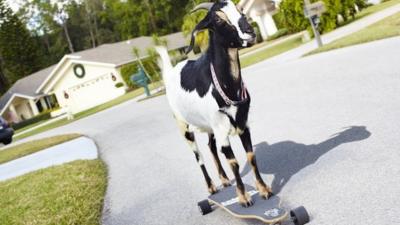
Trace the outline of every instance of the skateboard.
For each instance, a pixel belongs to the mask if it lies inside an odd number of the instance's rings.
[[[220,207],[235,217],[243,219],[256,219],[268,224],[279,224],[284,221],[290,220],[296,225],[302,225],[309,222],[309,216],[306,210],[303,206],[294,209],[289,212],[281,206],[281,199],[275,195],[266,200],[261,197],[256,189],[249,185],[245,184],[245,189],[251,197],[253,202],[252,206],[246,208],[241,205],[238,200],[235,186],[231,186],[219,189],[217,193],[211,195],[206,199],[197,203],[202,216],[212,212],[212,206]]]

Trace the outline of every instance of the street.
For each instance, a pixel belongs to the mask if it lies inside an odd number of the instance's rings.
[[[353,224],[400,224],[398,203],[400,199],[400,156],[399,152],[400,140],[400,65],[399,60],[400,38],[396,37],[276,64],[260,63],[243,70],[244,79],[252,97],[252,107],[249,121],[260,171],[266,181],[283,200],[285,206],[292,207],[304,205],[310,213],[312,225]],[[138,103],[130,101],[65,126],[35,136],[30,139],[64,133],[82,133],[94,139],[99,147],[101,156],[108,166],[109,181],[102,222],[107,225],[180,224],[184,225],[237,224],[262,224],[255,221],[240,220],[219,209],[205,216],[201,216],[197,209],[197,202],[207,197],[206,186],[193,154],[182,137],[174,121],[165,96]],[[254,177],[246,162],[246,156],[237,137],[233,137],[232,144],[246,183],[253,184]],[[206,165],[215,183],[220,184],[207,144],[206,134],[196,134],[199,146],[205,157]],[[220,155],[225,169],[232,180],[233,176],[222,154]]]

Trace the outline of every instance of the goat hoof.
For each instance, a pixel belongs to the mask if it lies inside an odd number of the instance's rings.
[[[267,186],[266,185],[259,182],[256,182],[256,188],[259,192],[259,194],[263,199],[267,199],[271,197],[272,195],[272,189]]]
[[[244,207],[246,208],[252,206],[253,205],[253,201],[251,200],[247,200],[249,201],[239,203]]]
[[[209,187],[208,186],[208,190],[210,194],[214,194],[218,192],[218,191],[214,184],[210,184],[212,185]]]
[[[224,187],[228,187],[232,185],[231,184],[228,178],[222,177],[221,180],[222,184]]]
[[[239,203],[244,207],[249,207],[253,205],[253,202],[251,197],[246,191],[244,195],[240,195],[238,196],[239,200]]]

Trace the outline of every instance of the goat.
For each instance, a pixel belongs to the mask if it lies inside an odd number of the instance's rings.
[[[252,144],[250,132],[247,123],[250,104],[250,96],[242,80],[240,63],[238,53],[239,48],[251,47],[255,42],[256,35],[252,27],[243,14],[231,0],[219,0],[214,3],[203,3],[195,7],[191,12],[206,8],[208,12],[202,21],[198,23],[192,33],[190,45],[186,52],[190,52],[193,48],[195,36],[200,30],[209,29],[209,48],[198,60],[188,60],[178,63],[174,68],[169,59],[167,50],[157,45],[156,49],[161,59],[161,65],[167,98],[181,132],[193,151],[204,176],[208,189],[211,194],[218,192],[205,167],[201,153],[198,149],[193,131],[197,130],[208,133],[209,139],[209,147],[213,156],[223,186],[230,186],[230,181],[223,168],[219,159],[217,149],[224,154],[231,168],[236,180],[236,189],[239,201],[242,206],[247,207],[253,204],[250,196],[246,191],[240,176],[239,165],[230,145],[229,136],[234,135],[239,135],[247,156],[248,162],[252,167],[256,180],[256,187],[263,198],[267,198],[272,194],[271,190],[264,182],[258,170]]]

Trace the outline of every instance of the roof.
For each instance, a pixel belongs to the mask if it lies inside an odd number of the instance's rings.
[[[39,71],[31,75],[25,77],[17,81],[0,99],[0,109],[7,105],[8,101],[12,98],[13,95],[17,94],[32,97],[40,96],[42,94],[37,94],[35,93],[37,89],[43,82],[47,77],[53,69],[55,65],[52,66],[47,68]]]
[[[146,57],[148,48],[154,46],[152,37],[143,36],[138,38],[132,39],[125,41],[109,44],[104,44],[92,49],[82,51],[71,54],[71,55],[80,57],[79,60],[113,64],[120,65],[137,60],[137,59],[132,53],[133,46],[134,47],[138,48],[140,57]],[[169,50],[178,49],[187,46],[185,38],[181,32],[160,37],[167,40],[167,45]]]
[[[143,36],[125,41],[114,43],[101,45],[95,48],[90,49],[74,53],[68,56],[79,57],[77,60],[113,64],[117,66],[123,65],[134,61],[138,59],[132,53],[133,47],[137,47],[140,53],[140,57],[147,57],[147,48],[154,46],[153,39],[152,37]],[[34,98],[43,94],[39,93],[35,93],[44,82],[45,82],[57,65],[56,64],[47,68],[34,73],[19,80],[0,98],[0,108],[2,112],[14,95],[21,95]],[[167,41],[168,50],[175,50],[187,46],[187,42],[182,32],[178,32],[161,37]]]

